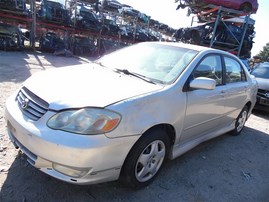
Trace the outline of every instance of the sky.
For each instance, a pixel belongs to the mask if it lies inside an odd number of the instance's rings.
[[[148,15],[153,19],[157,20],[168,25],[173,28],[177,29],[183,27],[187,27],[191,25],[192,17],[187,17],[187,10],[175,10],[178,4],[173,0],[117,0],[123,4],[127,4],[144,13]],[[269,0],[258,0],[259,8],[256,14],[252,14],[251,17],[256,21],[255,25],[255,29],[256,35],[254,39],[254,42],[252,50],[252,56],[257,55],[269,41]]]

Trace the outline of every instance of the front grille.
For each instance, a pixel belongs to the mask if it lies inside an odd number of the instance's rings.
[[[21,110],[27,117],[35,121],[36,121],[44,115],[48,110],[48,108],[49,104],[45,101],[40,98],[26,88],[24,86],[19,92],[16,98],[16,99]]]
[[[259,95],[260,96],[268,99],[269,97],[269,91],[268,90],[258,89],[257,95]]]

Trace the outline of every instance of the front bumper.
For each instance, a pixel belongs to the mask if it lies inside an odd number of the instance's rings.
[[[7,101],[5,114],[7,122],[9,136],[16,148],[20,148],[27,157],[29,163],[44,172],[56,178],[70,183],[81,184],[92,184],[109,181],[117,180],[119,176],[121,167],[122,166],[127,155],[133,145],[137,140],[139,136],[132,136],[117,138],[109,138],[102,134],[100,135],[81,135],[60,131],[52,130],[46,126],[47,119],[55,113],[49,111],[37,121],[30,120],[22,114],[15,100],[15,96],[11,96]]]
[[[254,108],[255,109],[257,110],[269,112],[269,98],[261,97],[262,96],[257,96],[257,100],[255,105]]]

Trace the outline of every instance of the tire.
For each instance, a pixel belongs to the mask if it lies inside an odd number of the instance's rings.
[[[235,127],[235,128],[232,132],[231,130],[231,135],[236,136],[240,134],[244,127],[246,120],[247,122],[248,114],[248,108],[249,107],[245,106],[244,107],[240,113],[236,120]]]
[[[199,32],[197,31],[192,31],[191,34],[191,44],[199,45],[201,41]]]
[[[161,129],[153,129],[143,135],[133,147],[130,151],[125,161],[121,171],[120,180],[121,183],[129,187],[136,188],[141,188],[151,183],[156,177],[160,171],[167,159],[170,147],[170,140],[165,130]]]
[[[246,12],[247,13],[252,12],[252,5],[249,3],[244,3],[240,6],[240,10]]]

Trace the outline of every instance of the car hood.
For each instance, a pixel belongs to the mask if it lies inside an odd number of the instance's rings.
[[[259,78],[256,77],[256,79],[258,83],[258,87],[259,89],[268,90],[269,92],[269,79]]]
[[[138,78],[128,75],[118,73],[110,69],[91,63],[90,64],[73,66],[60,68],[37,73],[28,79],[23,85],[39,97],[49,103],[49,108],[53,110],[58,110],[66,108],[75,108],[91,106],[94,107],[104,107],[122,100],[161,89],[164,86],[150,83]]]

